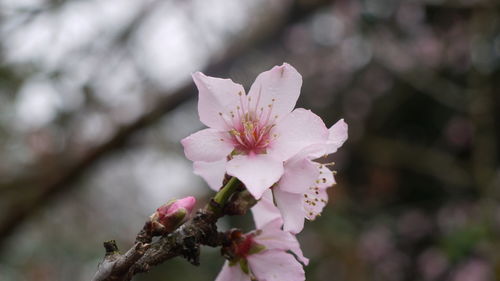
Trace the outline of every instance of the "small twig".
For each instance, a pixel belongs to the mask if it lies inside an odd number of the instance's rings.
[[[218,232],[216,225],[217,220],[224,215],[243,214],[257,202],[249,199],[241,183],[236,178],[232,178],[225,185],[203,209],[197,211],[195,215],[174,231],[170,233],[158,233],[154,231],[151,220],[147,221],[137,235],[135,245],[123,255],[118,252],[118,247],[114,241],[104,242],[106,253],[103,261],[99,264],[97,272],[91,281],[130,281],[136,274],[149,271],[152,267],[177,256],[182,256],[194,265],[199,265],[200,245],[215,247],[225,245],[226,241],[224,234]],[[153,236],[162,236],[156,241],[151,243]]]

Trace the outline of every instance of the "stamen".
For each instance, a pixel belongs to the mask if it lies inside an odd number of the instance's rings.
[[[273,106],[273,104],[270,104],[268,105],[269,109],[268,114],[267,114],[265,122],[262,124],[268,125],[269,120],[272,112]]]
[[[240,103],[242,111],[242,113],[243,115],[246,111],[243,98],[241,92],[239,93],[240,99]]]
[[[226,119],[223,113],[221,112],[218,113],[219,115],[222,119],[228,128],[231,128],[232,127]]]
[[[259,90],[258,97],[257,95],[257,100],[255,105],[255,109],[254,110],[256,114],[257,112],[257,111],[260,101],[261,93],[262,89],[262,85],[260,85]],[[263,110],[263,108],[260,109]]]

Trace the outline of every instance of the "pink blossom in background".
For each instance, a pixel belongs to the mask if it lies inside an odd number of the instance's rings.
[[[278,214],[277,218],[268,222],[258,230],[246,234],[242,240],[234,250],[235,255],[234,259],[225,263],[216,280],[217,281],[249,281],[253,280],[272,281],[284,280],[291,281],[300,281],[305,280],[305,274],[301,263],[308,265],[308,259],[303,256],[298,242],[295,237],[291,233],[281,230],[282,222]],[[297,259],[291,254],[287,251],[293,252]]]
[[[303,77],[291,66],[285,63],[260,74],[246,95],[243,87],[229,79],[224,79],[209,77],[199,72],[192,75],[199,92],[198,110],[201,122],[210,127],[191,135],[182,140],[186,157],[194,162],[195,173],[203,177],[212,189],[219,190],[225,173],[239,179],[257,200],[262,194],[282,177],[284,170],[284,163],[305,148],[314,144],[327,142],[329,132],[320,117],[305,109],[293,109],[299,96]]]

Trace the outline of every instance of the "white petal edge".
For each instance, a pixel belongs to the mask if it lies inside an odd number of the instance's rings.
[[[283,251],[275,250],[268,250],[261,253],[248,256],[247,260],[252,271],[258,280],[273,281],[301,281],[305,280],[305,273],[300,263],[291,255]]]
[[[237,264],[233,266],[229,266],[229,262],[227,261],[226,261],[223,266],[215,281],[251,281],[251,280],[250,276],[244,273],[241,269],[239,265],[240,264]]]
[[[185,154],[188,159],[192,161],[199,161],[210,162],[219,161],[225,158],[234,148],[228,133],[213,129],[203,129],[181,140],[181,144],[183,145]]]
[[[254,155],[240,155],[236,156],[227,163],[227,173],[232,176],[236,177],[245,185],[247,189],[257,200],[261,198],[263,193],[279,180],[279,179],[283,173],[283,163],[280,161],[267,154],[258,154]]]
[[[240,84],[235,83],[230,79],[224,79],[207,76],[201,72],[197,72],[192,75],[193,80],[197,87],[199,92],[198,109],[199,116],[202,123],[209,127],[222,130],[228,130],[227,122],[231,116],[230,111],[235,111],[237,106],[240,104],[240,93],[242,97],[246,93]]]
[[[284,161],[289,159],[304,149],[315,144],[326,144],[329,133],[326,126],[320,117],[308,110],[298,108],[283,118],[270,133],[277,136],[268,149],[268,153]]]
[[[294,67],[284,62],[281,66],[274,66],[273,68],[258,75],[255,81],[251,87],[248,95],[251,99],[250,107],[258,110],[263,107],[265,115],[269,109],[272,108],[271,116],[278,116],[275,120],[279,120],[294,109],[299,96],[302,83],[302,77]]]
[[[224,158],[224,160],[212,162],[206,162],[198,161],[193,163],[193,169],[195,174],[203,178],[210,188],[215,191],[219,191],[222,186],[222,184],[226,171],[226,164],[227,162]]]
[[[262,229],[266,225],[272,221],[279,220],[279,224],[278,229],[282,226],[281,214],[278,208],[274,205],[272,191],[269,189],[264,192],[262,197],[257,203],[251,210],[253,215],[254,222],[257,229]]]
[[[304,226],[305,214],[303,202],[303,194],[298,194],[286,192],[279,190],[273,190],[274,198],[277,206],[280,211],[283,218],[283,230],[290,232],[294,234],[301,232]]]

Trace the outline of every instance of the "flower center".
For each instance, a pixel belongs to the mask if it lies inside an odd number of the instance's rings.
[[[244,239],[238,243],[236,244],[235,251],[235,255],[240,258],[245,258],[248,256],[251,249],[254,244],[253,235],[245,235]]]
[[[268,104],[266,108],[262,107],[259,108],[260,96],[260,92],[256,101],[252,102],[251,97],[246,98],[246,96],[239,92],[240,99],[240,103],[235,110],[229,112],[229,117],[222,113],[218,113],[224,120],[230,129],[228,131],[231,137],[236,150],[245,154],[252,154],[250,153],[261,154],[266,153],[266,149],[272,141],[278,137],[276,134],[272,134],[272,130],[275,125],[275,121],[278,117],[278,115],[273,115],[273,105],[276,99],[272,99],[271,104]]]

